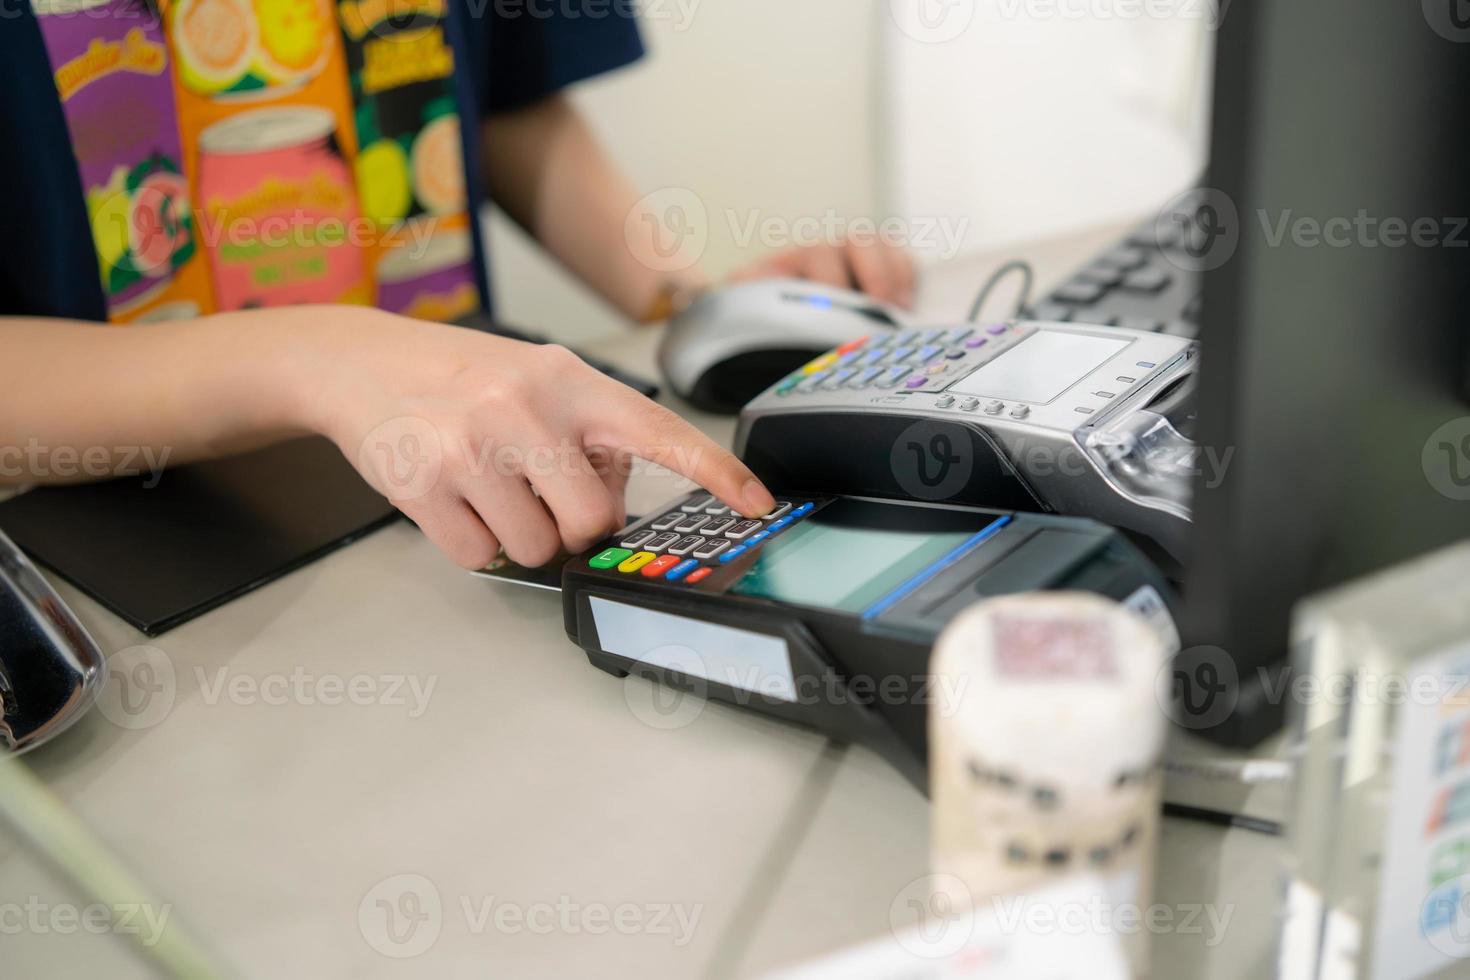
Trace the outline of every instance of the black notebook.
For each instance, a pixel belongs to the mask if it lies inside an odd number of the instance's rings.
[[[76,486],[37,488],[0,504],[0,527],[29,555],[147,634],[155,636],[374,531],[397,517],[398,511],[367,485],[335,447],[325,439],[308,438],[225,459],[186,465],[143,477]]]

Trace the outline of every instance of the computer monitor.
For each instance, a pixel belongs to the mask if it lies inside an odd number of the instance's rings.
[[[1470,20],[1462,0],[1386,3],[1379,0],[1238,1],[1224,8],[1216,66],[1210,190],[1196,220],[1211,247],[1197,254],[1205,270],[1199,436],[1202,446],[1230,457],[1222,480],[1204,466],[1195,491],[1195,537],[1186,569],[1186,646],[1175,679],[1196,688],[1184,723],[1225,744],[1251,745],[1279,727],[1283,714],[1282,677],[1293,605],[1307,595],[1470,536],[1470,301],[1470,203],[1470,143],[1464,117],[1470,101]]]

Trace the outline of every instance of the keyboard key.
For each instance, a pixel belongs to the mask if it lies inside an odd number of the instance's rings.
[[[946,336],[943,342],[950,345],[958,344],[970,336],[974,333],[974,327],[966,326],[951,330]]]
[[[863,349],[867,343],[869,338],[865,336],[843,344],[836,349],[836,353],[841,356],[845,356],[853,352]]]
[[[634,555],[631,550],[620,548],[608,548],[589,560],[589,566],[594,569],[605,570],[613,568]]]
[[[817,390],[830,374],[827,370],[808,376],[798,390],[799,392],[808,393]]]
[[[852,377],[858,373],[856,369],[848,369],[836,370],[822,387],[827,390],[837,390],[843,387]]]
[[[808,502],[795,509],[792,514],[793,517],[799,519],[807,516],[815,510],[815,503]]]
[[[620,542],[622,547],[630,549],[636,549],[640,547],[647,541],[654,536],[654,531],[650,529],[640,531],[635,533],[627,539]]]
[[[923,375],[910,378],[904,385],[909,391],[917,390],[929,384],[930,378]]]
[[[787,501],[778,501],[776,508],[764,516],[763,520],[770,521],[779,519],[783,517],[793,509],[793,504]]]
[[[890,368],[887,373],[879,380],[878,387],[885,388],[892,388],[910,374],[910,369],[905,367]]]
[[[642,551],[623,561],[618,567],[618,571],[625,574],[634,574],[657,559],[659,557],[651,552]]]
[[[720,555],[719,560],[722,563],[728,563],[736,559],[747,552],[747,548],[743,546],[739,546],[731,549]]]
[[[658,535],[658,536],[645,543],[644,549],[650,551],[657,553],[662,552],[681,539],[681,535],[673,532]]]
[[[685,519],[684,515],[678,511],[674,511],[660,517],[648,526],[655,531],[667,531]]]
[[[724,517],[715,519],[700,528],[700,534],[707,536],[713,536],[722,534],[737,522],[735,517]]]
[[[780,519],[771,524],[769,530],[773,533],[778,533],[791,525],[795,519],[792,515]]]
[[[678,565],[681,561],[679,557],[668,555],[662,555],[646,565],[641,571],[642,576],[649,578],[657,578],[663,576],[670,569]]]
[[[882,367],[872,367],[861,372],[849,382],[847,386],[849,390],[860,390],[867,387],[883,374],[886,369]]]
[[[697,531],[710,521],[710,517],[700,514],[696,514],[683,521],[671,529],[682,534],[691,534]]]
[[[731,546],[731,542],[719,539],[710,540],[702,547],[693,552],[694,557],[704,560],[711,559],[719,555]]]
[[[1052,293],[1050,298],[1058,303],[1077,304],[1091,304],[1100,300],[1108,292],[1108,287],[1097,283],[1084,280],[1073,280]]]
[[[750,537],[746,544],[752,547],[760,543],[769,538],[771,534],[769,530],[763,530]]]
[[[1141,267],[1147,263],[1147,254],[1140,248],[1124,246],[1116,248],[1100,257],[1095,261],[1095,265],[1115,269],[1121,272],[1130,272]]]
[[[861,352],[854,351],[841,355],[837,362],[836,366],[840,368],[846,368],[857,362],[862,356]]]
[[[834,353],[828,353],[816,359],[804,366],[801,370],[802,373],[808,376],[814,375],[820,373],[824,373],[834,365],[839,357]]]
[[[705,494],[688,501],[679,508],[685,513],[690,514],[701,512],[716,501],[713,495]]]
[[[1168,286],[1172,281],[1172,276],[1163,270],[1155,268],[1147,268],[1129,274],[1121,283],[1120,288],[1125,291],[1147,293],[1158,293]]]
[[[862,363],[868,365],[875,365],[884,361],[889,355],[890,351],[885,348],[874,348],[865,352],[862,359]]]
[[[730,514],[730,508],[726,505],[717,501],[715,505],[706,508],[704,513],[713,517],[721,517]]]
[[[724,533],[726,537],[736,541],[743,541],[763,528],[762,522],[757,520],[745,520],[738,523]]]
[[[702,567],[689,574],[685,580],[686,584],[691,585],[697,584],[710,576],[714,570],[712,567]]]
[[[696,535],[691,535],[682,539],[668,548],[668,554],[678,556],[687,556],[706,543],[706,538]]]
[[[1110,267],[1094,265],[1079,272],[1076,278],[1081,281],[1093,282],[1108,288],[1114,287],[1122,280],[1124,273],[1116,269]]]
[[[920,349],[916,358],[917,363],[924,364],[943,353],[943,348],[938,346],[930,345]]]
[[[922,335],[920,331],[909,331],[901,335],[897,340],[897,345],[901,347],[910,346],[918,342]]]

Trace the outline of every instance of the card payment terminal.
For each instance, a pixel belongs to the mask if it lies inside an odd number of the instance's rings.
[[[566,631],[597,666],[618,676],[635,673],[872,746],[922,788],[926,759],[926,712],[946,691],[928,672],[929,653],[940,630],[965,607],[987,596],[1041,589],[1090,591],[1125,603],[1172,630],[1171,593],[1158,571],[1118,532],[1089,520],[993,509],[855,497],[779,495],[777,509],[763,520],[743,520],[707,494],[696,493],[636,523],[595,551],[570,559],[561,570]]]
[[[745,407],[734,450],[766,484],[813,493],[830,492],[1052,512],[1095,519],[1133,533],[1160,557],[1177,561],[1183,553],[1190,520],[1190,492],[1199,449],[1193,441],[1194,384],[1198,366],[1198,344],[1174,336],[1066,323],[1012,322],[878,333],[835,349],[784,378]]]

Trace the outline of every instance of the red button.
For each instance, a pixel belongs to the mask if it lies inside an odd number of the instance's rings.
[[[691,573],[685,580],[687,584],[696,584],[702,581],[713,573],[713,567],[703,567]]]
[[[863,347],[868,342],[869,337],[865,336],[856,340],[847,343],[837,348],[836,352],[839,356],[848,354]]]
[[[661,576],[674,566],[680,563],[683,559],[677,556],[669,555],[663,555],[642,569],[642,575],[651,578],[656,578]]]

